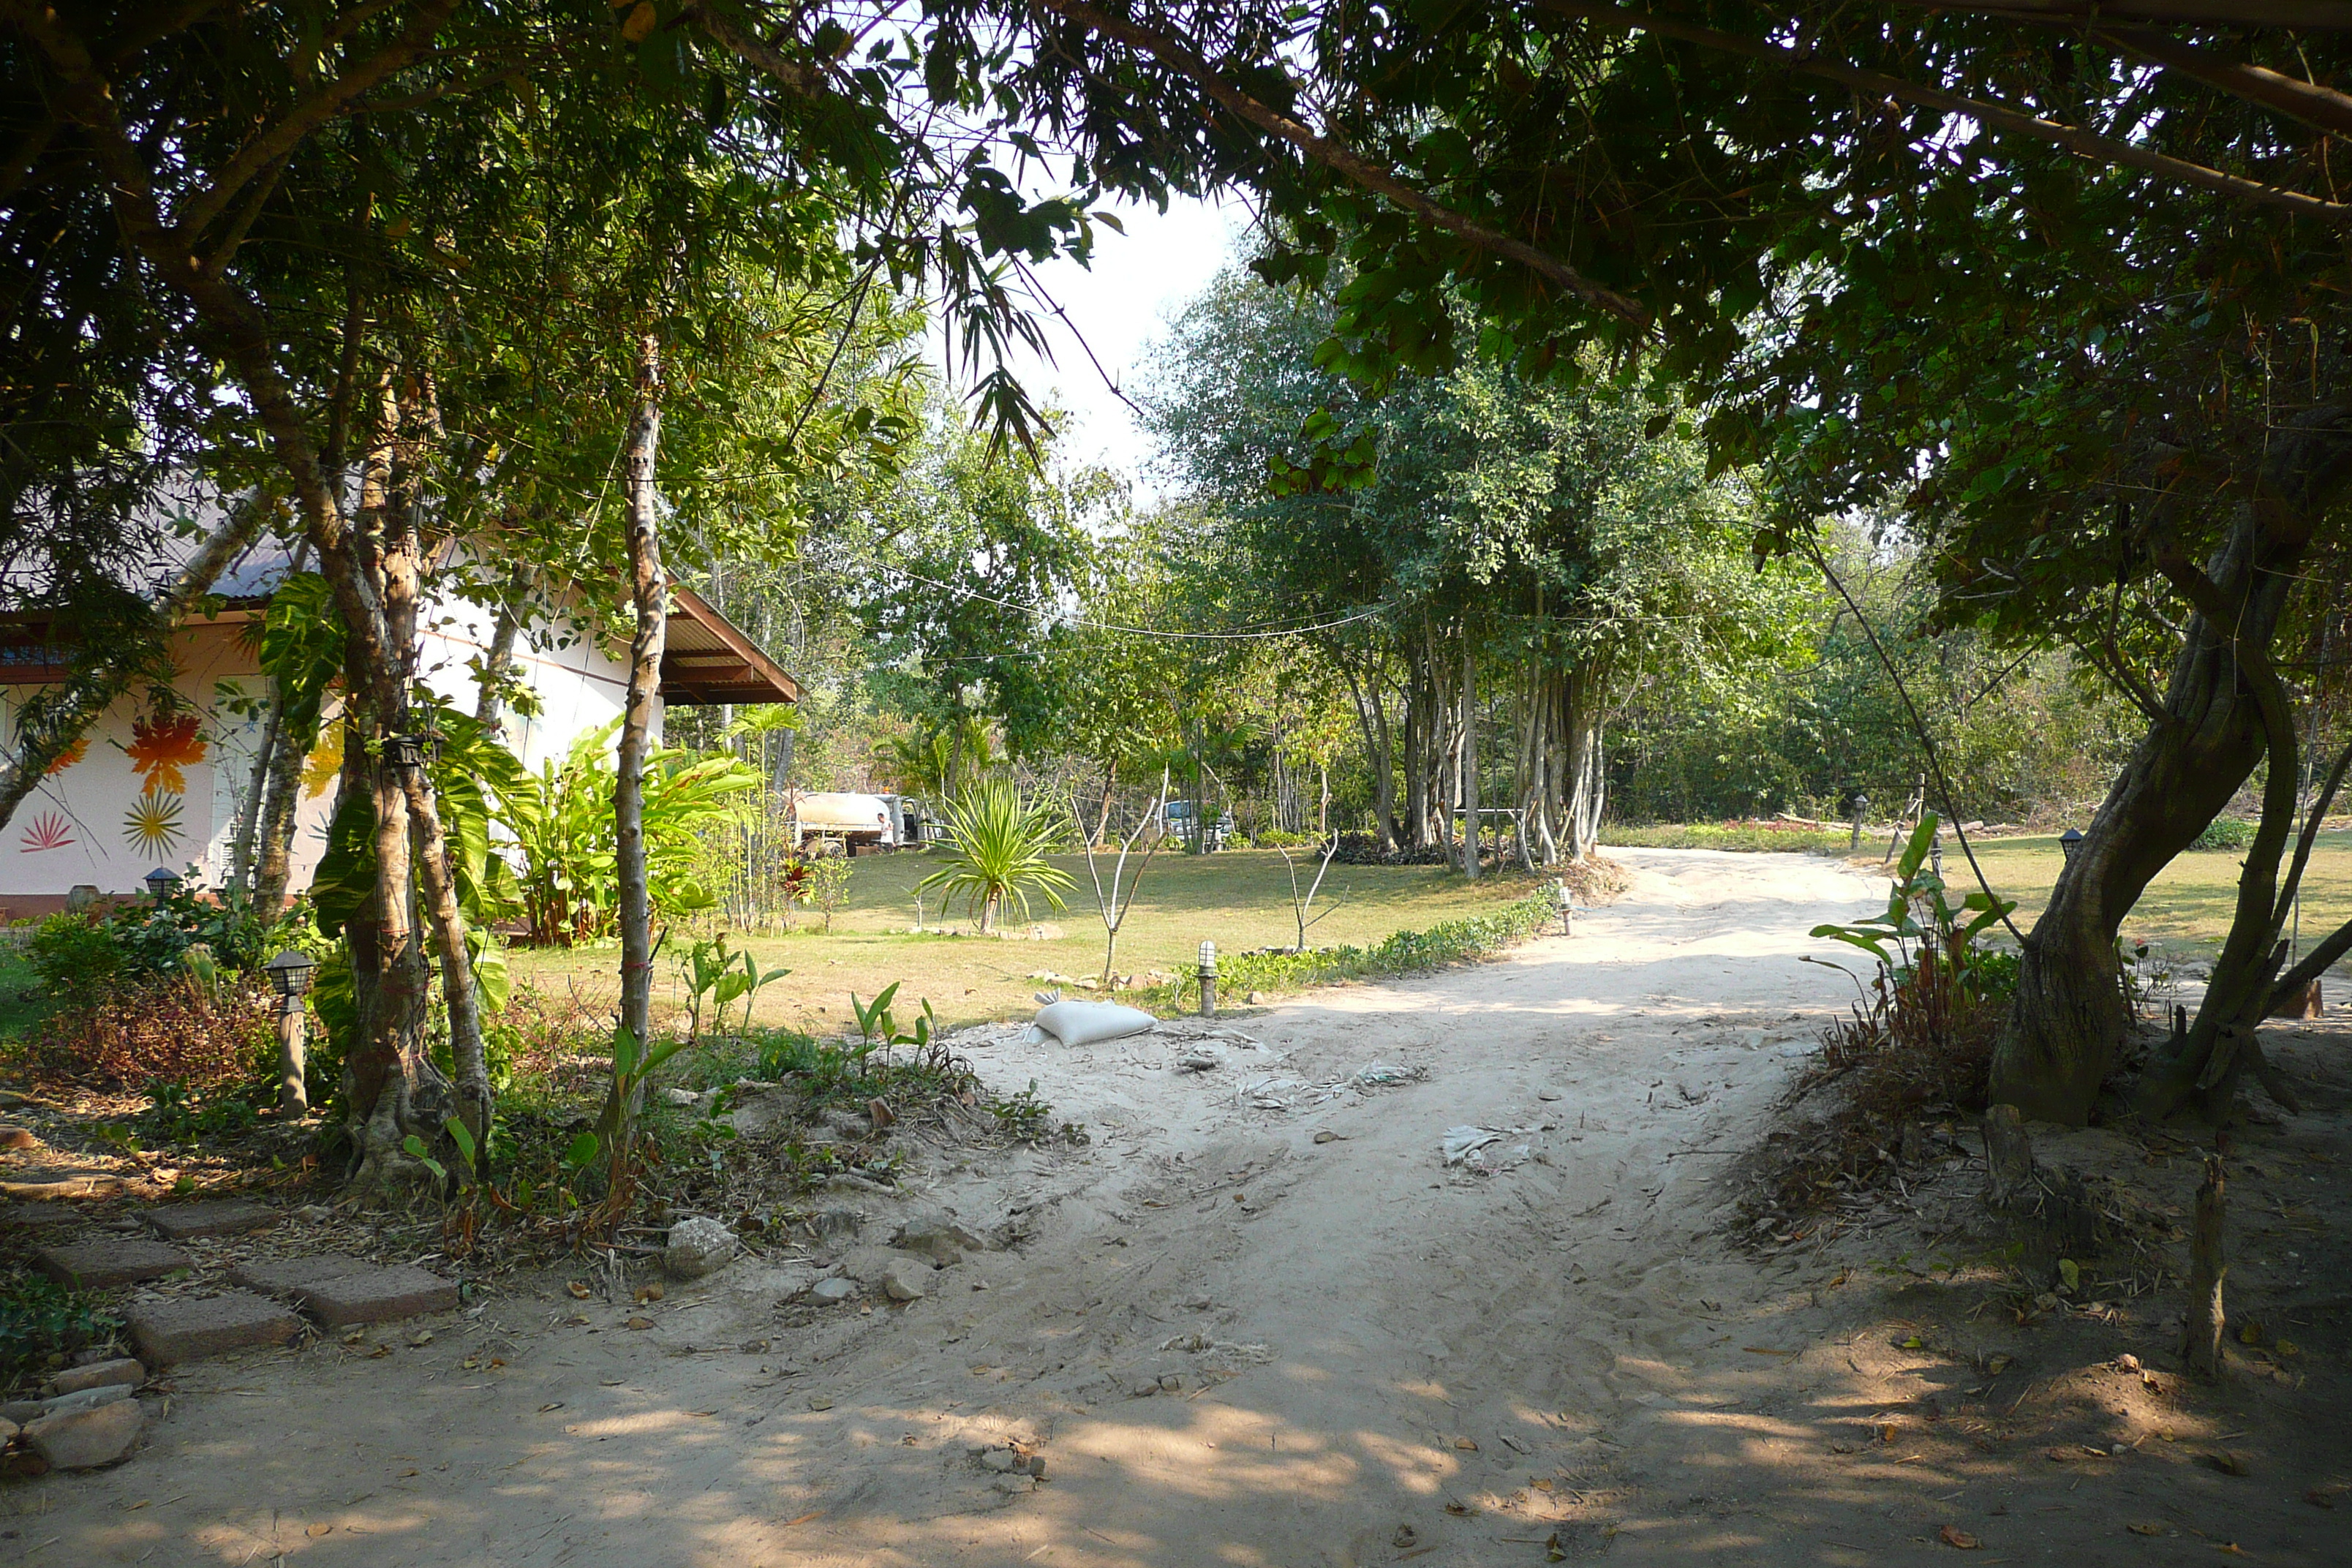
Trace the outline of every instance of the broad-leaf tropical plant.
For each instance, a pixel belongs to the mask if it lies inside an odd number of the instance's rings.
[[[1825,923],[1812,928],[1811,936],[1840,941],[1873,954],[1888,978],[1899,984],[1922,959],[1939,959],[1950,965],[1962,984],[1971,988],[1976,957],[1975,939],[2017,908],[2014,900],[1995,900],[1982,891],[1971,892],[1957,906],[1947,900],[1947,883],[1927,863],[1939,824],[1937,813],[1924,813],[1897,863],[1885,912],[1847,924]]]
[[[947,864],[917,885],[921,890],[939,889],[949,905],[961,900],[971,910],[978,930],[988,931],[1005,907],[1016,905],[1024,920],[1030,912],[1033,891],[1056,911],[1065,908],[1061,891],[1076,888],[1073,878],[1044,858],[1063,836],[1059,816],[1044,803],[1024,798],[1010,781],[992,777],[943,808]]]

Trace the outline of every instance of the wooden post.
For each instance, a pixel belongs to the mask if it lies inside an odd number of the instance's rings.
[[[2227,1270],[2225,1184],[2222,1164],[2218,1155],[2206,1157],[2205,1178],[2197,1194],[2191,1250],[2187,1324],[2183,1352],[2192,1370],[2207,1377],[2219,1377],[2225,1369],[2223,1287]]]
[[[289,1120],[308,1115],[303,1002],[299,994],[280,996],[277,1027],[280,1059],[280,1086],[279,1103],[281,1115]]]
[[[1986,1111],[1983,1127],[1988,1173],[1987,1201],[1995,1209],[2008,1209],[2029,1198],[2033,1187],[2033,1157],[2019,1109],[2012,1104],[1995,1104]]]

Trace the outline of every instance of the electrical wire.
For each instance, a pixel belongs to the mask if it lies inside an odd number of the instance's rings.
[[[1328,631],[1369,620],[1392,607],[1380,603],[1337,619],[1295,626],[1212,632],[1179,631],[1128,626],[1083,616],[1063,616],[1052,607],[1008,598],[930,578],[899,565],[877,562],[879,568],[943,592],[1034,614],[1057,616],[1065,625],[1168,641],[1247,641],[1270,640]]]

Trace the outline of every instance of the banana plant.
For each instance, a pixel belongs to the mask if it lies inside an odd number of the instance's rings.
[[[1837,940],[1871,953],[1890,979],[1899,984],[1926,952],[1939,954],[1965,977],[1971,966],[1976,938],[2016,909],[2016,901],[1996,900],[1980,890],[1969,893],[1958,904],[1949,901],[1946,881],[1929,866],[1930,851],[1940,822],[1936,813],[1925,813],[1907,842],[1896,866],[1885,912],[1847,924],[1825,923],[1811,929],[1813,938]]]

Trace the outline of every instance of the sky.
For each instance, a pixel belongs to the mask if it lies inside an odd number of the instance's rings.
[[[1106,384],[1086,350],[1120,388],[1133,389],[1155,339],[1164,336],[1170,320],[1226,265],[1246,227],[1247,215],[1239,205],[1220,206],[1188,198],[1172,198],[1166,215],[1150,206],[1113,205],[1125,235],[1101,226],[1090,269],[1061,257],[1035,270],[1039,281],[1066,319],[1045,318],[1053,363],[1023,355],[1013,365],[1036,403],[1067,411],[1056,458],[1068,467],[1101,464],[1128,479],[1140,500],[1158,493],[1147,468],[1152,449],[1129,409]]]

